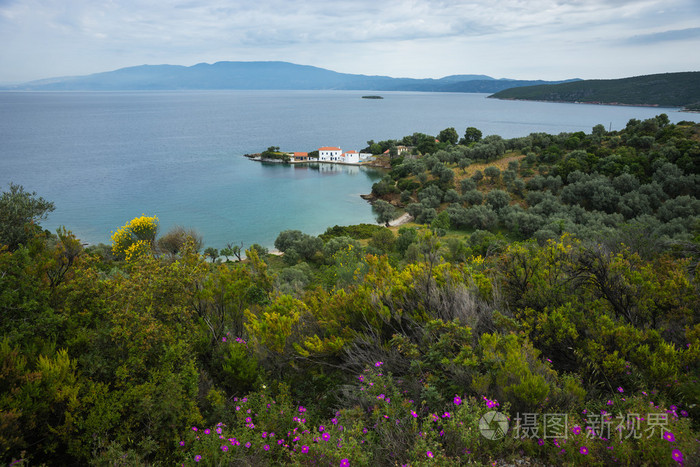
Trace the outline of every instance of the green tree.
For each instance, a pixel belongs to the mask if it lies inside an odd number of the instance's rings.
[[[396,237],[392,231],[388,229],[384,228],[375,233],[370,240],[369,245],[385,253],[388,253],[392,251],[396,240]]]
[[[499,168],[494,166],[489,166],[484,169],[484,175],[486,175],[490,180],[492,184],[494,184],[499,180],[501,172]]]
[[[41,230],[37,222],[46,219],[47,215],[55,209],[54,204],[40,197],[36,198],[36,192],[26,192],[22,186],[10,183],[8,191],[3,192],[0,196],[0,245],[5,244],[12,252],[21,244],[26,244],[28,240]]]
[[[475,189],[465,191],[462,197],[462,201],[472,206],[477,205],[481,205],[483,201],[483,194],[479,191]]]
[[[228,262],[228,257],[234,256],[240,262],[242,258],[242,252],[243,244],[237,245],[231,243],[227,243],[226,247],[220,250],[221,255],[226,257]]]
[[[438,138],[440,142],[448,143],[453,145],[458,142],[459,136],[455,128],[451,127],[443,130],[439,133]]]
[[[396,214],[396,210],[394,206],[387,202],[383,200],[376,200],[372,206],[375,213],[376,217],[378,223],[388,225],[389,222],[395,218]]]
[[[496,225],[498,218],[496,214],[490,206],[483,206],[474,206],[468,209],[466,215],[466,220],[469,226],[479,229],[488,230]]]
[[[192,240],[195,251],[201,250],[203,243],[203,238],[197,231],[191,228],[188,229],[180,226],[174,226],[166,233],[156,240],[157,251],[175,256],[181,252],[188,240]]]
[[[467,144],[479,142],[482,138],[482,132],[474,127],[467,127],[465,133],[464,137],[462,141],[463,144]]]
[[[491,191],[487,194],[486,201],[494,210],[498,211],[508,205],[510,201],[510,195],[505,191],[496,189]]]
[[[450,229],[450,217],[447,211],[441,211],[431,222],[431,228],[434,230],[446,230]]]
[[[219,257],[219,253],[218,249],[211,247],[209,247],[204,250],[204,254],[205,256],[210,258],[212,262],[215,262],[218,257]]]

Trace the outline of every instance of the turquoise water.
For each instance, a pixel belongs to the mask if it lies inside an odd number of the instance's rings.
[[[507,138],[538,132],[554,133],[589,130],[598,123],[620,130],[630,118],[645,119],[665,111],[674,123],[681,120],[700,121],[700,116],[665,109],[488,100],[484,94],[386,92],[383,100],[361,99],[362,91],[189,91],[185,92],[126,92],[0,93],[0,189],[12,181],[56,203],[56,209],[42,225],[50,230],[64,224],[87,243],[109,242],[110,232],[142,213],[159,216],[163,232],[175,224],[195,228],[203,234],[206,245],[221,247],[228,242],[271,246],[280,230],[299,229],[312,234],[322,233],[328,225],[374,222],[370,206],[358,196],[369,191],[381,173],[352,167],[265,165],[247,160],[242,155],[274,146],[290,151],[308,151],[329,145],[358,150],[366,146],[366,141],[397,138],[416,132],[433,134],[452,126],[462,135],[466,126],[475,126],[486,134],[498,134]]]

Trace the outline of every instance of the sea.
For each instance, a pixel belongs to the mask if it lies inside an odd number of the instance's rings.
[[[133,218],[143,214],[158,216],[162,233],[177,225],[195,229],[202,235],[206,246],[221,248],[230,243],[247,247],[256,242],[271,249],[279,232],[293,228],[316,236],[331,226],[375,222],[370,205],[359,196],[370,192],[372,185],[384,175],[380,170],[346,166],[265,164],[248,160],[243,154],[258,153],[273,145],[285,151],[311,151],[327,145],[360,151],[371,140],[397,139],[418,132],[435,135],[445,128],[454,127],[461,136],[469,125],[480,129],[484,135],[497,134],[505,138],[525,136],[533,132],[559,133],[582,131],[588,133],[599,123],[612,130],[622,129],[630,119],[647,119],[664,112],[673,123],[683,120],[700,121],[700,114],[682,113],[678,109],[494,100],[484,94],[458,93],[382,92],[383,99],[363,99],[366,91],[225,91],[55,92],[0,92],[0,192],[12,182],[54,203],[56,209],[40,225],[52,231],[63,225],[87,244],[110,243],[111,233]]]

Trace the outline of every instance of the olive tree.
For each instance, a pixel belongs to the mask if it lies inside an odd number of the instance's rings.
[[[35,192],[28,192],[20,185],[10,183],[9,190],[0,194],[0,245],[7,245],[10,250],[15,250],[21,244],[26,244],[29,239],[40,230],[38,221],[46,219],[49,213],[55,209],[54,204],[41,197],[37,197]]]
[[[388,225],[388,223],[396,217],[396,210],[394,206],[387,202],[383,200],[376,200],[372,206],[375,213],[376,217],[378,223]]]

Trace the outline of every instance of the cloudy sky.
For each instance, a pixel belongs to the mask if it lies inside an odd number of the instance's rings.
[[[200,62],[278,60],[317,66],[341,72],[400,77],[437,78],[452,74],[477,74],[522,79],[615,78],[663,72],[700,71],[700,0],[238,0],[0,0],[0,84],[52,77],[85,74],[144,64],[192,65]]]

